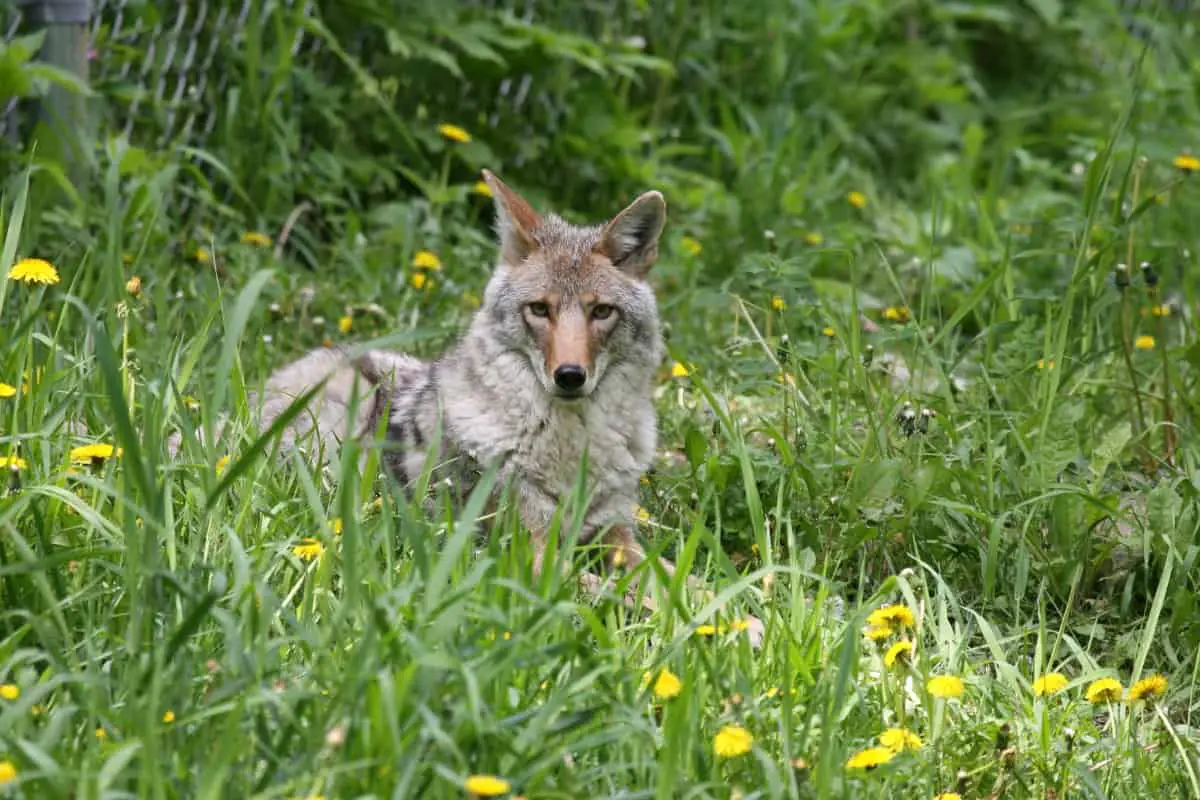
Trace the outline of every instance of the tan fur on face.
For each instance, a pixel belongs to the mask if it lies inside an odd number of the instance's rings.
[[[603,301],[596,292],[588,291],[579,294],[545,293],[539,301],[547,305],[550,314],[546,317],[537,317],[526,311],[526,322],[534,333],[544,357],[544,367],[547,375],[552,376],[560,367],[572,365],[582,367],[590,376],[605,339],[617,322],[619,313],[615,311],[606,319],[592,319],[593,309],[598,305],[612,305]]]

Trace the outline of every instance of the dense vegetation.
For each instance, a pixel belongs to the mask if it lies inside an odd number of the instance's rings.
[[[3,144],[0,287],[0,665],[0,797],[450,797],[497,792],[528,797],[1200,797],[1200,629],[1199,296],[1200,16],[1177,3],[816,0],[807,3],[617,2],[514,4],[340,0],[303,12],[287,4],[214,2],[185,28],[198,41],[189,90],[155,99],[139,81],[185,51],[146,45],[156,23],[169,29],[179,6],[132,2],[98,27],[82,160],[69,166],[49,128]],[[671,350],[658,391],[663,459],[644,483],[642,535],[717,590],[708,602],[675,588],[650,617],[580,594],[560,575],[531,580],[527,537],[508,514],[491,542],[476,537],[473,504],[432,519],[369,466],[366,474],[271,459],[275,436],[245,425],[245,396],[279,363],[321,344],[371,340],[429,355],[448,344],[472,312],[495,253],[480,168],[491,168],[540,206],[578,220],[603,218],[649,187],[665,193],[671,216],[655,280]],[[83,89],[38,61],[36,32],[0,52],[0,101]],[[201,446],[192,433],[228,412],[244,422],[228,448]],[[751,612],[768,624],[763,648],[752,651],[738,622]],[[181,429],[187,443],[179,460],[166,459],[164,438]]]

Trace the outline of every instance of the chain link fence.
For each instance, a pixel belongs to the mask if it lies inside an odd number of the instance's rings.
[[[214,68],[218,54],[226,48],[236,49],[243,43],[248,27],[268,25],[268,4],[246,0],[239,2],[196,0],[158,4],[165,10],[128,0],[98,1],[90,28],[94,57],[93,84],[115,103],[116,120],[124,134],[132,135],[136,127],[154,131],[158,144],[176,140],[199,148],[215,127],[222,98],[228,86],[229,72]],[[313,0],[281,0],[274,13],[312,13]],[[291,52],[295,57],[304,48],[315,54],[320,41],[304,36],[301,28],[292,35]]]
[[[222,68],[220,57],[237,51],[252,28],[270,26],[275,15],[303,17],[313,13],[314,0],[279,0],[271,4],[256,0],[182,0],[154,3],[143,0],[93,0],[86,27],[88,83],[105,98],[105,115],[113,129],[147,144],[179,143],[201,148],[217,123],[224,94],[229,87],[230,71]],[[0,112],[0,133],[16,144],[35,118],[35,105],[10,97]],[[34,26],[27,24],[37,3],[26,0],[0,0],[0,28],[7,43]],[[293,25],[291,53],[301,58],[317,54],[321,41],[304,35],[302,25]]]
[[[268,29],[281,18],[290,19],[291,51],[298,63],[309,63],[321,53],[322,41],[304,33],[303,18],[316,14],[317,0],[165,0],[91,0],[90,21],[86,26],[89,82],[105,99],[104,110],[109,130],[120,130],[136,142],[155,145],[182,144],[201,149],[217,125],[232,72],[223,67],[222,56],[236,53],[252,29]],[[23,23],[45,19],[54,6],[86,4],[88,0],[0,0],[0,34],[6,43],[32,27]],[[1165,14],[1188,15],[1200,9],[1200,0],[1116,0],[1132,32],[1141,34],[1143,18]],[[0,135],[18,148],[36,116],[36,106],[11,97],[0,108]],[[530,99],[531,87],[528,77],[512,76],[501,83],[497,105],[518,107]],[[534,2],[517,2],[516,14],[527,19],[535,17]],[[347,51],[356,56],[356,41],[345,42]],[[493,0],[475,0],[477,6],[494,6]]]

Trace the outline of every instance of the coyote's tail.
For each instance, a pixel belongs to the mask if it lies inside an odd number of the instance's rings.
[[[391,375],[387,367],[392,358],[389,353],[382,357],[369,353],[353,359],[337,348],[324,348],[312,352],[278,370],[270,376],[261,395],[252,391],[247,393],[247,403],[260,430],[266,430],[299,399],[316,389],[315,394],[304,409],[300,410],[284,429],[280,438],[281,450],[285,452],[299,446],[316,446],[325,452],[328,460],[348,437],[359,438],[370,433],[379,423],[390,395]],[[182,434],[176,431],[168,438],[167,447],[172,458],[177,455],[182,443]],[[216,422],[214,430],[215,444],[223,439],[228,419],[223,417]],[[203,432],[197,431],[198,438],[203,439]]]

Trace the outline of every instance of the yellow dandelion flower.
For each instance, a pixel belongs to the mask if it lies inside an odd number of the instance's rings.
[[[0,382],[0,398],[9,398],[15,396],[17,393],[17,389],[13,386],[6,383]]]
[[[471,137],[469,133],[461,127],[448,123],[443,123],[438,126],[438,132],[445,138],[453,142],[465,144],[471,142]]]
[[[1156,343],[1154,337],[1149,335],[1141,335],[1136,338],[1134,342],[1134,348],[1141,350],[1149,350],[1154,348]]]
[[[113,445],[105,443],[96,443],[75,448],[70,451],[70,461],[77,463],[84,463],[107,460],[115,455],[119,457],[122,453],[121,449],[116,449]]]
[[[667,700],[676,697],[682,690],[683,685],[680,678],[669,670],[663,668],[653,682],[653,692],[656,697],[662,700]]]
[[[1123,692],[1123,688],[1120,682],[1112,678],[1101,678],[1090,683],[1086,689],[1085,696],[1089,703],[1098,704],[1119,701]]]
[[[6,785],[16,780],[18,772],[14,764],[10,760],[0,760],[0,786]]]
[[[864,632],[865,637],[872,641],[879,642],[884,641],[889,638],[893,631],[888,625],[870,625]]]
[[[643,523],[646,523],[650,521],[650,512],[640,505],[635,507],[634,514],[636,520]]]
[[[1156,674],[1135,682],[1129,689],[1129,700],[1138,701],[1150,698],[1161,697],[1167,689],[1167,681],[1164,676]]]
[[[782,297],[778,295],[774,295],[771,300],[771,306],[773,310],[780,311],[784,311],[786,308],[786,303]]]
[[[1190,154],[1179,154],[1173,161],[1173,166],[1178,169],[1188,172],[1196,172],[1200,171],[1200,158]]]
[[[348,315],[343,315],[338,322],[338,329],[343,334],[348,334],[351,330],[353,326],[353,321],[352,317]]]
[[[934,796],[933,800],[962,800],[961,794],[954,792],[945,792]]]
[[[212,254],[205,248],[199,248],[195,251],[194,256],[195,260],[202,264],[208,264],[212,262]]]
[[[726,725],[720,729],[714,737],[713,743],[714,751],[718,757],[728,758],[743,755],[750,751],[754,740],[750,732],[741,726],[733,725]]]
[[[884,660],[885,666],[890,668],[896,665],[897,661],[903,663],[909,660],[913,652],[914,648],[912,643],[906,640],[902,640],[897,642],[891,646],[885,655]]]
[[[680,245],[683,252],[692,257],[698,256],[702,251],[702,245],[696,238],[689,236],[683,236],[680,240]]]
[[[35,284],[51,285],[60,283],[60,276],[55,267],[45,260],[34,258],[27,258],[19,261],[11,267],[8,273],[8,279],[28,284]]]
[[[832,338],[837,334],[834,328],[830,326],[828,326],[822,329],[822,333],[824,336]]]
[[[907,322],[911,317],[911,312],[906,306],[894,307],[888,306],[884,311],[883,315],[886,320],[899,323]]]
[[[176,717],[175,713],[171,710],[167,710],[164,714],[162,718],[163,723],[169,724],[175,721]]]
[[[28,462],[21,458],[16,456],[4,456],[0,458],[0,468],[6,468],[14,471],[28,468]]]
[[[730,632],[737,633],[743,632],[750,629],[750,623],[746,620],[742,619],[732,620],[729,626]]]
[[[1169,317],[1171,314],[1171,306],[1166,304],[1152,306],[1151,311],[1152,315],[1156,317]]]
[[[252,246],[263,248],[270,247],[273,243],[271,237],[263,233],[255,231],[250,231],[243,234],[240,239],[241,243]]]
[[[0,698],[8,701],[12,701],[18,699],[20,695],[20,691],[19,687],[13,684],[4,684],[0,686]]]
[[[877,609],[868,616],[867,622],[869,626],[897,629],[903,627],[912,628],[915,624],[915,617],[913,613],[907,606],[900,604],[894,604]]]
[[[106,730],[102,728],[96,728],[94,734],[96,739],[102,741],[108,738],[108,735]]]
[[[859,769],[870,770],[888,763],[895,757],[896,752],[886,747],[871,747],[854,754],[846,763],[846,769]]]
[[[884,747],[898,753],[904,750],[919,750],[922,746],[922,741],[918,735],[903,728],[889,728],[882,733],[879,738],[880,744]]]
[[[311,537],[303,539],[300,543],[293,547],[293,552],[296,557],[302,560],[307,561],[318,559],[322,557],[325,549],[323,544],[319,541]]]
[[[671,368],[671,375],[675,378],[685,378],[689,376],[690,372],[686,366],[677,360]]]
[[[420,250],[414,255],[412,265],[415,270],[438,270],[442,269],[442,263],[438,256],[429,250]]]
[[[341,535],[344,530],[344,524],[342,518],[336,518],[331,521],[331,528],[334,535]]]
[[[1042,676],[1035,680],[1032,687],[1035,696],[1051,696],[1060,692],[1066,688],[1068,682],[1066,677],[1060,673],[1054,672]]]
[[[488,198],[492,197],[492,192],[490,186],[485,181],[479,180],[473,185],[472,190],[475,194],[478,194]]]
[[[133,275],[126,283],[125,287],[127,294],[135,298],[139,298],[142,290],[142,282],[139,276]]]
[[[863,193],[858,191],[852,191],[847,194],[846,200],[853,206],[858,209],[864,208],[867,204],[867,199]]]
[[[1037,370],[1051,370],[1055,368],[1055,361],[1052,359],[1048,360],[1044,359],[1039,359],[1036,363]]]
[[[823,237],[820,233],[814,232],[810,232],[805,237],[805,242],[811,246],[820,246],[823,242]]]
[[[426,274],[421,272],[415,272],[410,277],[410,283],[412,287],[418,290],[424,289],[428,284],[428,280]]]
[[[963,682],[960,678],[950,675],[940,675],[932,678],[927,682],[926,687],[930,694],[937,698],[946,699],[956,698],[962,695],[965,687]]]
[[[220,475],[227,467],[231,458],[229,455],[224,455],[215,463],[215,474]]]
[[[696,636],[709,637],[714,636],[717,632],[716,627],[712,624],[702,624],[697,627],[695,631]]]
[[[496,776],[483,774],[469,776],[464,783],[464,789],[470,794],[480,797],[498,797],[511,792],[511,785],[508,781]]]

